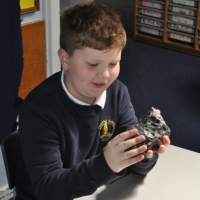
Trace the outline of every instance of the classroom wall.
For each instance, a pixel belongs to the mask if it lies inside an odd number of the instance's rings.
[[[60,9],[61,11],[66,8],[70,7],[78,3],[83,2],[93,2],[93,0],[60,0]]]

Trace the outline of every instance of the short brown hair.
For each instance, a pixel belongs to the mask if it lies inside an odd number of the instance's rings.
[[[75,49],[82,49],[83,47],[87,47],[98,50],[104,50],[114,48],[118,48],[123,49],[126,43],[126,33],[124,28],[120,20],[118,15],[104,5],[99,3],[91,2],[93,3],[79,3],[72,7],[65,10],[61,13],[61,24],[60,43],[60,47],[64,49],[70,57],[72,55]]]

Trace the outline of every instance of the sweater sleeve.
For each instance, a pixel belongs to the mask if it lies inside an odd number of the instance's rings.
[[[120,177],[117,174],[113,173],[106,162],[102,151],[97,155],[78,163],[73,166],[68,168],[64,168],[62,158],[61,151],[60,151],[63,137],[59,134],[59,121],[47,111],[40,106],[34,103],[30,103],[24,105],[20,113],[20,129],[19,131],[23,157],[26,168],[31,181],[34,194],[36,195],[38,200],[53,200],[57,199],[62,200],[69,200],[83,196],[92,194],[97,188],[114,180]],[[74,158],[66,158],[70,160]]]
[[[138,120],[135,114],[135,112],[132,104],[130,98],[127,87],[126,88],[125,84],[122,90],[120,108],[119,114],[117,122],[116,131],[115,135],[119,134],[136,125],[136,124]],[[129,167],[131,173],[137,174],[140,175],[145,175],[153,168],[156,163],[158,158],[158,154],[156,153],[154,153],[152,158],[145,158],[141,161]]]

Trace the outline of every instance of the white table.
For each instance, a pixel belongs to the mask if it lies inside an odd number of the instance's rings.
[[[170,145],[166,150],[164,154],[160,155],[157,163],[154,168],[150,171],[146,177],[131,174],[128,176],[120,179],[110,185],[101,187],[92,195],[79,198],[76,200],[200,200],[200,154],[195,152],[194,152]]]

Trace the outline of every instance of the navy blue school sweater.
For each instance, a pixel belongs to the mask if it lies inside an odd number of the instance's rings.
[[[116,175],[109,167],[104,157],[103,150],[107,143],[117,135],[125,131],[127,128],[132,127],[136,124],[137,120],[126,86],[118,80],[112,83],[106,91],[106,100],[104,109],[97,105],[85,106],[74,103],[66,94],[61,84],[61,72],[58,72],[44,81],[29,94],[23,104],[20,112],[19,127],[20,138],[22,150],[22,155],[17,175],[16,184],[17,200],[69,200],[83,196],[92,194],[97,188],[121,177],[124,176],[126,169]],[[150,159],[146,158],[142,161],[128,168],[133,173],[145,175],[152,169],[156,162],[158,157],[157,153]]]

